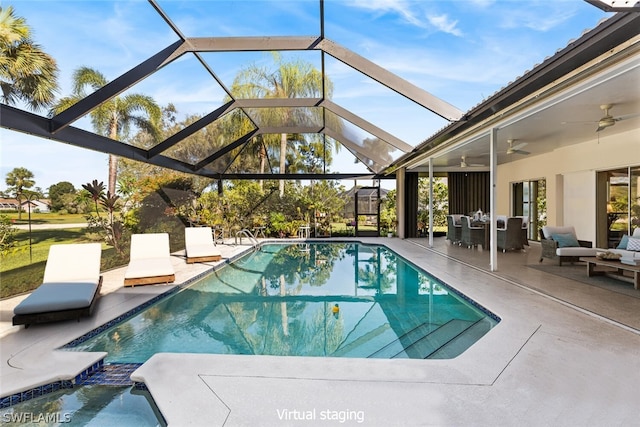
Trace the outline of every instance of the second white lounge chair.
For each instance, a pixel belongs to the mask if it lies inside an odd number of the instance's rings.
[[[145,234],[134,234],[131,238],[130,261],[125,274],[124,286],[131,286],[164,283],[169,283],[175,281],[175,272],[171,261],[169,239],[168,233],[149,233]]]
[[[217,261],[221,260],[221,252],[218,247],[215,246],[211,227],[189,227],[185,229],[185,239],[186,261],[187,263],[191,263],[213,261]]]

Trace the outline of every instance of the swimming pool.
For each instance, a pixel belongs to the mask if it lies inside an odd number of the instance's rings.
[[[164,352],[374,358],[451,358],[459,355],[496,325],[500,319],[385,247],[353,242],[323,243],[266,244],[140,312],[126,321],[68,349],[79,351],[107,351],[106,363],[142,363],[158,352]]]
[[[145,427],[166,426],[165,422],[155,405],[148,391],[129,386],[86,385],[79,387],[60,390],[26,401],[18,403],[8,408],[0,409],[0,423],[16,426],[96,426]]]

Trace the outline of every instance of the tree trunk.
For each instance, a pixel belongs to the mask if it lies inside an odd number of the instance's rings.
[[[108,185],[108,190],[112,196],[116,194],[117,170],[118,158],[114,155],[110,154],[109,157]],[[109,137],[113,140],[117,141],[118,137],[118,128],[117,117],[113,117],[110,124],[109,129]]]
[[[117,177],[117,164],[118,160],[115,155],[110,154],[109,157],[108,185],[108,190],[111,195],[115,194]]]
[[[280,174],[285,173],[286,163],[286,158],[287,138],[287,134],[282,133],[281,136],[280,159]],[[284,195],[284,186],[285,182],[282,178],[279,182],[280,197],[282,198]]]
[[[260,175],[264,174],[264,171],[266,163],[266,159],[267,155],[266,150],[264,145],[263,143],[260,149]],[[259,183],[259,184],[261,191],[264,191],[264,180],[260,178]]]

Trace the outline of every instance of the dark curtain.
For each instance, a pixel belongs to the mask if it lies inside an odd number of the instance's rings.
[[[405,173],[405,227],[404,234],[405,238],[418,237],[418,228],[417,224],[418,212],[418,187],[419,173]]]
[[[489,172],[456,172],[452,173],[448,173],[448,190],[449,214],[464,214],[466,215],[479,209],[486,213],[489,209],[490,195],[490,176]]]

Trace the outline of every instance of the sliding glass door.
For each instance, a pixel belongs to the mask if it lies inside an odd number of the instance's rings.
[[[512,184],[512,216],[523,216],[527,217],[529,222],[528,235],[528,240],[538,240],[538,229],[546,224],[546,180],[529,181],[517,182]]]
[[[615,248],[625,234],[631,235],[636,228],[640,227],[640,202],[639,198],[640,176],[640,167],[636,166],[606,171],[598,172],[597,181],[597,247]]]

